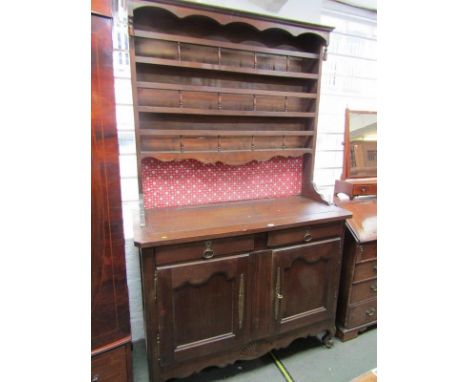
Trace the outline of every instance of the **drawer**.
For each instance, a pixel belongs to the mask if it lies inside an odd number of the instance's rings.
[[[156,261],[156,265],[161,265],[196,260],[209,259],[218,256],[239,253],[251,252],[254,248],[254,238],[252,234],[248,236],[244,236],[225,238],[175,245],[160,247],[155,249]]]
[[[377,299],[370,301],[349,309],[348,321],[346,327],[350,328],[366,324],[377,320]]]
[[[357,184],[353,185],[353,195],[357,196],[362,195],[376,195],[377,193],[377,184]]]
[[[350,303],[354,303],[366,300],[370,298],[375,298],[377,295],[377,278],[371,280],[354,284],[352,285],[351,290],[351,299]]]
[[[92,357],[91,364],[91,382],[127,382],[127,361],[126,346],[122,346],[112,350]]]
[[[356,263],[358,263],[364,261],[373,260],[377,258],[377,242],[372,242],[368,243],[365,243],[357,245],[357,250]]]
[[[364,280],[372,278],[377,276],[377,260],[373,261],[361,263],[356,264],[355,267],[353,281],[356,281],[355,282]]]
[[[342,227],[341,223],[335,223],[331,224],[326,224],[311,226],[304,226],[290,229],[268,232],[267,246],[272,247],[293,244],[309,242],[313,240],[337,236],[341,236],[342,232]]]

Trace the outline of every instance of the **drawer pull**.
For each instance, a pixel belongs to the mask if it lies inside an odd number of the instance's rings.
[[[366,187],[361,187],[360,191],[364,193],[365,192],[369,189]]]
[[[313,238],[313,237],[309,231],[306,231],[306,232],[303,239],[305,243],[306,242],[310,242]]]
[[[93,375],[91,381],[92,382],[98,382],[99,380],[99,374],[95,374],[97,375]]]
[[[374,316],[375,312],[375,308],[371,308],[371,309],[366,310],[366,312],[365,312],[367,316],[372,317],[370,316]]]
[[[278,293],[277,294],[277,298],[278,300],[282,300],[284,296],[282,294]]]
[[[370,288],[373,292],[377,292],[377,285],[373,284],[375,285],[370,286]]]
[[[214,251],[212,248],[212,242],[210,241],[205,241],[205,245],[206,249],[203,251],[202,256],[205,259],[209,259],[213,257],[214,255]]]

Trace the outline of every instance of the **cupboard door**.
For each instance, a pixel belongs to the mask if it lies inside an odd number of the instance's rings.
[[[340,254],[340,237],[308,244],[289,247],[273,251],[274,263],[274,296],[273,315],[278,331],[284,332],[327,319],[334,319],[339,276]]]
[[[226,350],[235,346],[243,341],[246,332],[248,297],[247,283],[248,265],[248,254],[226,258],[160,267],[157,268],[157,294],[159,317],[160,364],[164,366],[176,362]]]

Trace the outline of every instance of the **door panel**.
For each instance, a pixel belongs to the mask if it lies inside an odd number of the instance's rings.
[[[318,242],[279,249],[273,251],[275,270],[275,281],[274,318],[277,328],[282,332],[291,330],[326,319],[334,319],[336,307],[336,294],[338,286],[340,253],[340,238],[335,238]]]
[[[165,365],[203,355],[222,351],[239,344],[245,336],[247,317],[248,296],[247,289],[248,255],[240,255],[227,258],[157,268],[158,278],[158,307],[161,319],[160,326],[160,334],[161,364]]]

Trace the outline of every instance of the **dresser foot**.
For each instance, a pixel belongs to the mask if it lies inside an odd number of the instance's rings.
[[[334,344],[335,330],[335,328],[333,328],[328,330],[324,336],[321,340],[322,344],[326,347],[328,348],[332,348]]]
[[[347,329],[338,325],[337,328],[336,332],[336,336],[343,342],[356,338],[359,334],[367,330],[367,329],[374,328],[376,327],[376,323],[372,323],[374,324],[366,325],[350,329]]]

